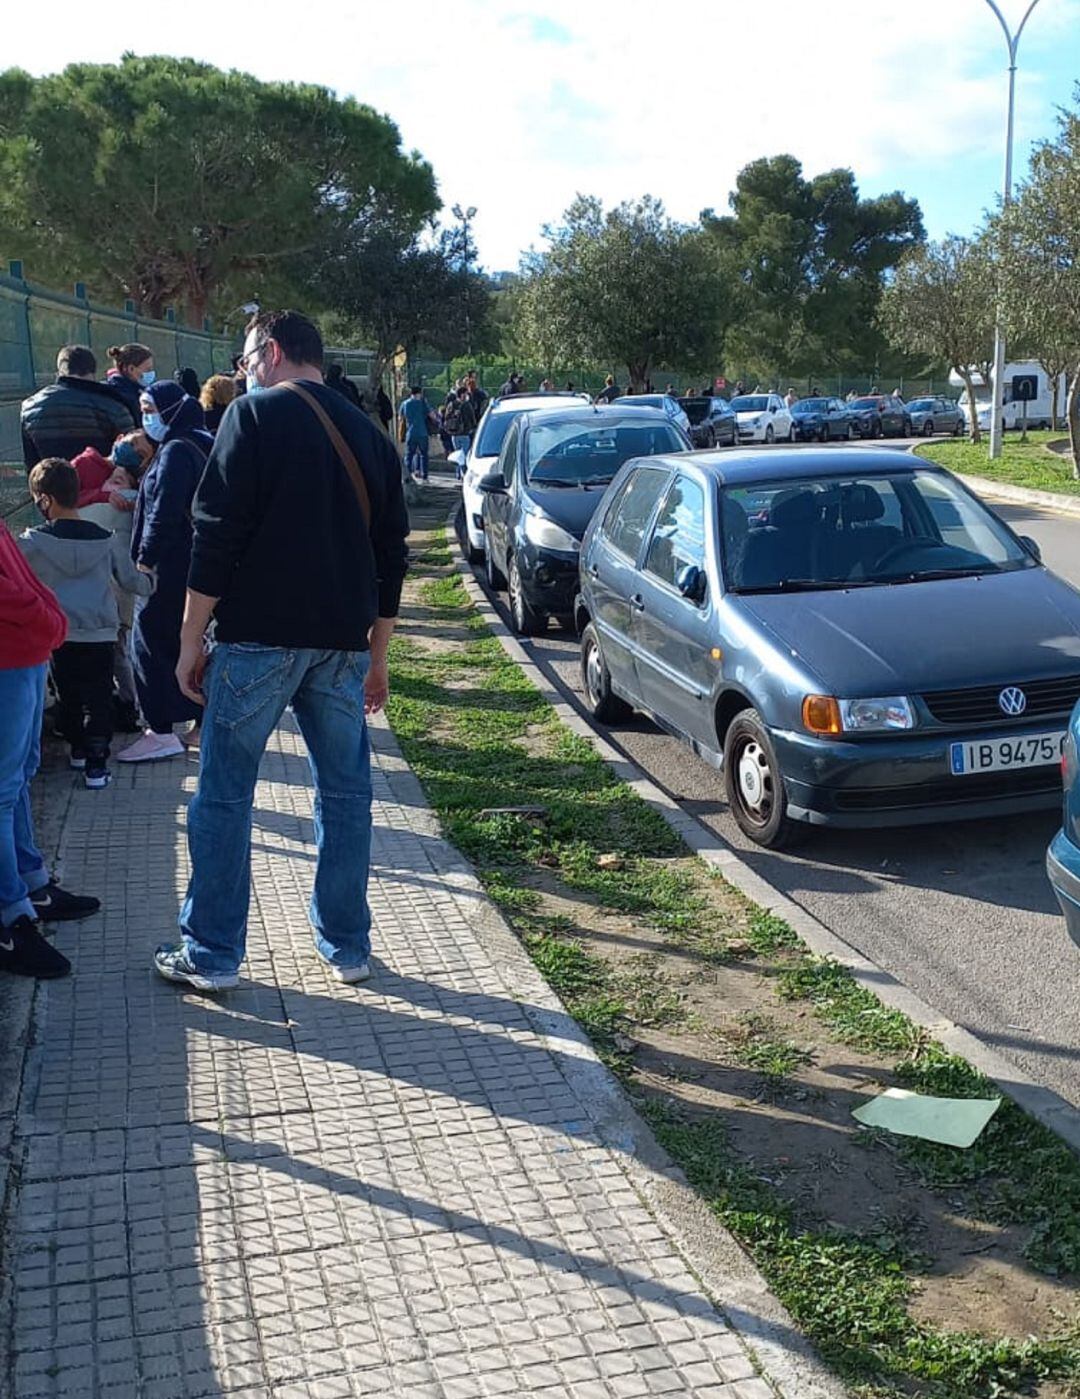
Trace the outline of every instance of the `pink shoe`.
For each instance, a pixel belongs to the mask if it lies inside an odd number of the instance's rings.
[[[184,745],[175,734],[159,734],[148,730],[130,746],[115,755],[116,761],[131,763],[157,761],[181,754],[186,751]]]

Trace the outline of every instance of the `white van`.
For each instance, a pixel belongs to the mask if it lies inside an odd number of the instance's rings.
[[[1005,430],[1020,430],[1023,421],[1024,403],[1012,400],[1012,382],[1015,375],[1031,375],[1037,379],[1037,390],[1035,398],[1027,402],[1027,425],[1029,429],[1051,427],[1052,385],[1050,377],[1037,361],[1006,363],[1003,378],[1003,425]],[[972,369],[972,377],[976,392],[976,409],[980,428],[989,432],[992,394],[981,371]],[[959,390],[959,406],[964,419],[966,429],[970,429],[969,403],[963,379],[955,370],[949,373],[949,384]],[[1066,380],[1063,374],[1059,380],[1058,411],[1063,417],[1065,406]]]

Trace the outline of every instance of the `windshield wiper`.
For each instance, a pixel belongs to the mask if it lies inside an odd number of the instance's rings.
[[[735,588],[731,591],[741,594],[771,594],[787,592],[838,590],[870,586],[870,580],[826,580],[804,579],[784,579],[775,584],[749,588],[745,587]]]
[[[881,578],[873,581],[887,585],[904,584],[953,578],[978,577],[1006,571],[995,567],[983,568],[973,568],[969,566],[960,568],[928,570],[892,577]]]
[[[580,482],[573,480],[568,480],[561,478],[546,478],[533,476],[529,478],[531,485],[542,487],[577,489]]]

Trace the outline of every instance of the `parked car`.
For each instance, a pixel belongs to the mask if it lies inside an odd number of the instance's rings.
[[[1071,715],[1065,740],[1062,761],[1064,788],[1063,823],[1047,852],[1047,873],[1064,916],[1068,932],[1073,941],[1080,946],[1080,780],[1080,762],[1078,744],[1080,740],[1080,704]]]
[[[612,401],[621,408],[626,406],[660,409],[689,437],[691,422],[680,401],[668,394],[635,394],[618,397]]]
[[[740,442],[754,442],[795,441],[794,426],[791,414],[784,401],[777,393],[739,395],[731,400],[730,405],[736,416]]]
[[[461,542],[470,563],[481,563],[484,557],[484,544],[482,514],[482,497],[479,490],[479,481],[494,467],[509,427],[515,417],[526,411],[552,406],[552,402],[591,402],[587,393],[551,392],[540,394],[520,394],[495,398],[490,401],[477,427],[467,452],[454,451],[446,458],[454,466],[463,465],[465,473],[462,483],[463,514]]]
[[[896,397],[885,395],[869,395],[854,400],[846,405],[850,414],[854,432],[865,438],[876,438],[884,436],[909,436],[911,432],[910,418],[904,404]]]
[[[1080,695],[1080,594],[1041,565],[1036,544],[1015,534],[943,468],[890,451],[843,448],[661,458],[627,463],[609,488],[581,545],[578,617],[584,690],[593,716],[610,722],[639,709],[722,770],[730,809],[743,831],[760,846],[779,847],[809,825],[893,826],[1055,807],[1061,799],[1059,765],[1069,712]]]
[[[688,418],[690,439],[695,447],[709,449],[722,445],[732,446],[736,445],[738,434],[736,415],[724,398],[703,396],[699,397],[684,397],[677,400]]]
[[[846,405],[837,398],[815,397],[798,400],[790,409],[794,428],[793,440],[813,440],[850,439],[853,432],[851,415]]]
[[[519,636],[543,631],[551,614],[572,626],[578,585],[578,552],[582,535],[609,482],[629,458],[685,452],[691,447],[687,435],[659,408],[609,406],[549,408],[516,416],[504,441],[495,469],[481,480],[487,582],[494,591],[508,586],[512,623]]]
[[[912,432],[917,435],[930,436],[947,432],[957,437],[964,432],[964,417],[957,402],[943,397],[923,397],[908,401],[905,406],[910,420]]]

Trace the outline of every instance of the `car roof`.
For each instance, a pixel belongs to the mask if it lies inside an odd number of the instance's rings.
[[[551,400],[562,400],[563,404],[576,404],[588,405],[589,401],[588,395],[575,391],[551,391],[543,393],[510,395],[494,398],[489,409],[493,413],[511,409],[518,411],[535,408],[542,408],[551,405]]]
[[[827,478],[853,473],[863,476],[884,475],[902,471],[919,471],[945,474],[945,468],[929,460],[894,449],[852,448],[834,448],[819,450],[801,448],[758,450],[710,450],[683,454],[665,453],[642,459],[652,466],[660,464],[675,469],[690,463],[721,485],[759,484],[792,479]]]
[[[640,415],[647,414],[650,420],[670,426],[671,420],[663,409],[647,404],[612,404],[602,403],[594,404],[582,403],[574,406],[553,407],[545,405],[528,411],[529,420],[542,416],[545,423],[555,420],[575,421],[588,420],[607,425],[628,424],[640,421]]]

